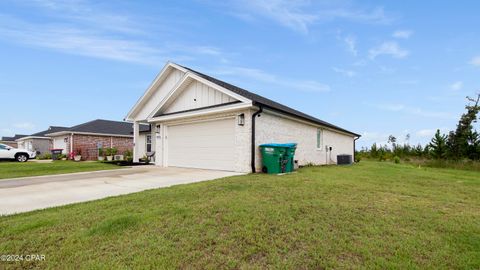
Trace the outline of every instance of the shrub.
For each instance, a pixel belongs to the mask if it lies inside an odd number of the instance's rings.
[[[108,156],[112,156],[112,148],[105,148],[105,155]]]
[[[111,155],[116,155],[118,151],[118,149],[116,148],[111,148]]]
[[[394,159],[394,163],[399,164],[400,162],[400,158],[397,156],[395,156]]]
[[[361,161],[361,157],[357,155],[355,155],[355,159],[354,162],[359,163]]]
[[[104,156],[104,149],[103,148],[99,148],[98,151],[98,155],[99,157]]]
[[[38,154],[37,159],[42,160],[52,159],[52,154],[50,153],[45,153],[40,155],[39,156]]]
[[[124,151],[124,154],[125,160],[129,162],[133,161],[133,152],[131,150],[128,150]]]

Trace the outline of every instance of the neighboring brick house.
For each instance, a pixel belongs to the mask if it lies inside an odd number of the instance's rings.
[[[34,151],[38,154],[50,153],[50,149],[52,144],[52,139],[44,134],[55,132],[59,132],[68,129],[68,127],[55,126],[51,126],[46,130],[39,132],[16,139],[17,144],[19,149],[25,149],[30,151]]]
[[[98,157],[98,148],[115,148],[118,150],[117,154],[123,154],[125,151],[133,149],[132,123],[98,119],[78,125],[77,125],[62,131],[50,133],[46,135],[52,139],[52,143],[51,147],[55,149],[63,149],[63,153],[67,154],[71,152],[80,152],[82,156],[82,160],[96,160]]]
[[[11,137],[3,137],[0,139],[0,143],[11,146],[11,147],[18,148],[18,142],[17,144],[16,140],[22,138],[22,137],[26,137],[28,135],[23,135],[15,134],[15,136]]]

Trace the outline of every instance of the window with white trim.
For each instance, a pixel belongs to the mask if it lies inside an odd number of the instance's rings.
[[[322,149],[323,132],[324,131],[320,128],[317,128],[317,135],[316,140],[317,138],[317,145],[316,143],[317,149]]]
[[[146,135],[146,152],[152,152],[152,144],[151,135]]]

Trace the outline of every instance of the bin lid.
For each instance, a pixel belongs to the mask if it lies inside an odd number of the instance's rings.
[[[262,147],[274,147],[289,148],[293,148],[297,146],[297,143],[284,143],[282,144],[278,143],[266,143],[268,144],[263,144],[259,146]]]

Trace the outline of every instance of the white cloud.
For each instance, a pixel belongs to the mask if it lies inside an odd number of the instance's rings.
[[[395,31],[392,35],[392,37],[402,39],[406,39],[410,38],[410,37],[413,33],[413,31],[407,30],[399,30]]]
[[[144,43],[117,37],[109,37],[107,33],[98,34],[93,31],[83,30],[75,27],[54,25],[30,24],[26,22],[18,21],[8,21],[0,19],[0,38],[3,38],[30,46],[35,46],[52,49],[66,53],[106,59],[149,64],[155,64],[155,56],[160,54],[160,51]]]
[[[462,89],[463,87],[463,82],[461,81],[457,81],[453,83],[449,86],[451,90],[456,91],[458,91]]]
[[[436,132],[437,130],[437,128],[433,128],[435,129],[423,129],[419,130],[414,134],[418,137],[425,138],[432,138]],[[443,128],[439,128],[441,134],[446,134],[449,132],[447,128],[445,127],[441,127]]]
[[[3,136],[12,136],[14,135],[14,131],[12,129],[8,128],[1,128],[0,131],[1,132],[0,137]]]
[[[12,126],[19,129],[28,130],[32,130],[36,127],[35,126],[33,123],[27,122],[20,122],[22,123],[17,123]]]
[[[348,77],[352,77],[356,76],[356,72],[351,70],[347,70],[335,67],[331,68],[336,72]]]
[[[352,36],[348,36],[344,38],[344,42],[346,43],[347,49],[352,55],[357,56],[358,52],[356,48],[356,39]]]
[[[268,18],[296,31],[306,33],[308,32],[308,26],[313,23],[318,19],[316,15],[306,9],[306,3],[301,1],[285,1],[281,0],[277,1],[261,1],[254,0],[250,1],[241,1],[242,10],[244,7],[249,12]]]
[[[107,10],[100,4],[93,4],[86,1],[71,1],[37,0],[32,2],[19,2],[19,5],[25,5],[29,8],[33,7],[35,12],[42,20],[36,20],[29,18],[25,19],[0,13],[0,39],[26,46],[44,48],[58,52],[97,58],[158,66],[163,62],[172,58],[178,61],[186,61],[202,56],[213,56],[224,59],[223,51],[213,46],[193,44],[177,44],[173,46],[167,42],[159,44],[151,36],[161,36],[166,31],[172,31],[157,27],[153,30],[145,21],[152,22],[151,18],[136,19],[119,13]]]
[[[430,111],[422,109],[422,108],[407,106],[403,104],[384,104],[380,105],[376,105],[373,107],[375,107],[382,110],[395,112],[402,113],[428,118],[449,119],[449,120],[456,119],[456,116],[450,113],[447,113],[443,111]]]
[[[389,55],[395,58],[403,58],[409,55],[409,51],[402,48],[396,42],[392,41],[387,41],[389,42],[385,42],[380,45],[369,50],[369,57],[374,60],[377,56],[384,55]]]
[[[251,78],[259,81],[272,83],[277,80],[276,76],[270,74],[258,69],[249,68],[241,67],[224,67],[220,70],[216,71],[214,71],[215,74],[222,75],[228,75],[244,77]]]
[[[477,57],[473,57],[469,63],[472,65],[476,66],[480,66],[480,56],[475,56]]]
[[[370,23],[387,23],[392,20],[385,15],[383,8],[376,8],[372,10],[366,10],[354,9],[350,7],[340,6],[337,3],[334,7],[331,2],[329,6],[324,3],[314,2],[299,0],[277,0],[273,1],[265,0],[234,0],[222,5],[230,10],[234,7],[235,11],[229,11],[229,13],[237,17],[250,22],[254,21],[255,17],[261,17],[269,19],[278,23],[281,25],[302,33],[308,33],[310,26],[318,22],[340,19],[359,22]],[[212,4],[219,4],[212,1]]]
[[[312,80],[298,80],[281,77],[274,75],[259,69],[241,67],[227,66],[223,66],[222,69],[215,70],[211,71],[217,75],[226,75],[236,77],[246,78],[253,79],[257,81],[264,82],[274,85],[278,85],[287,88],[292,89],[303,92],[313,92],[318,93],[323,92],[327,92],[331,91],[330,86],[326,84]]]
[[[318,92],[316,93],[323,92],[327,92],[331,91],[331,87],[329,85],[321,83],[316,81],[310,80],[306,80],[302,81],[295,81],[286,83],[286,85],[301,91],[308,92]]]
[[[433,136],[436,132],[436,129],[423,129],[421,130],[420,130],[415,133],[416,135],[416,136],[420,137],[424,137],[429,138]]]

